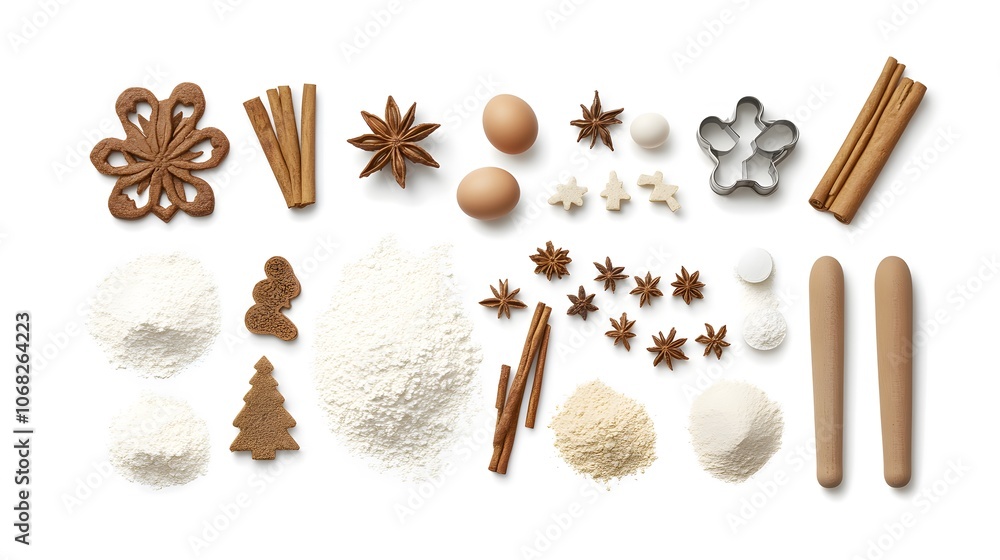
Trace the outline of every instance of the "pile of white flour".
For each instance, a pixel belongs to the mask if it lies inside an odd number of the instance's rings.
[[[760,389],[747,383],[738,381],[719,381],[699,396],[692,405],[689,428],[693,447],[703,468],[712,475],[727,482],[742,482],[757,472],[780,447],[783,428],[783,420],[780,408]]]
[[[216,285],[211,276],[197,260],[179,254],[142,256],[117,269],[99,285],[87,322],[88,330],[115,368],[136,370],[145,375],[160,378],[170,377],[199,359],[212,344],[220,331],[221,315]]]
[[[744,288],[744,308],[747,314],[743,323],[743,336],[748,345],[757,350],[770,350],[775,348],[783,342],[787,332],[787,324],[783,314],[779,310],[781,302],[773,287],[774,272],[763,281],[756,283],[746,282],[736,273],[736,277]]]
[[[110,461],[126,479],[157,488],[184,484],[206,473],[209,456],[209,435],[206,422],[197,416],[191,407],[185,402],[169,397],[146,394],[112,420],[110,428]]]
[[[642,404],[612,389],[599,380],[595,380],[578,387],[560,409],[549,425],[555,433],[555,445],[563,459],[576,471],[591,476],[595,481],[604,482],[641,472],[651,465],[656,458],[655,450],[656,436],[653,423]]]
[[[431,477],[443,466],[441,458],[472,426],[476,404],[482,404],[476,376],[482,357],[479,347],[471,340],[472,323],[464,313],[453,286],[447,247],[438,247],[422,257],[403,251],[392,238],[384,240],[360,262],[346,266],[330,309],[321,317],[317,332],[316,383],[333,431],[353,453],[367,458],[376,469],[393,471],[407,481]]]

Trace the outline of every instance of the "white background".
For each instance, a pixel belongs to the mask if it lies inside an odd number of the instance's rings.
[[[95,551],[110,557],[184,558],[195,555],[191,537],[205,538],[204,558],[441,556],[483,558],[544,557],[968,557],[989,543],[997,489],[988,479],[996,465],[994,323],[999,291],[988,263],[997,256],[993,118],[998,67],[992,3],[843,2],[813,7],[790,1],[679,3],[515,1],[502,3],[358,2],[326,9],[306,2],[204,2],[67,4],[46,10],[44,1],[3,3],[4,202],[0,205],[0,245],[5,271],[2,310],[12,340],[14,311],[30,310],[34,335],[32,537],[31,549],[12,543],[12,506],[2,506],[3,550],[10,558],[53,558]],[[484,393],[479,434],[457,450],[453,469],[429,486],[404,483],[347,454],[328,428],[311,378],[315,320],[337,293],[341,270],[391,232],[413,251],[451,241],[462,299],[485,353],[480,378]],[[199,126],[221,128],[233,146],[223,166],[202,175],[216,188],[217,208],[211,217],[126,222],[110,217],[105,203],[114,181],[95,172],[86,157],[97,139],[121,135],[113,105],[123,88],[144,85],[162,99],[182,80],[201,84],[209,107]],[[89,296],[113,268],[142,254],[178,250],[200,258],[219,280],[224,334],[202,362],[167,381],[111,369],[81,325]],[[806,200],[839,147],[888,55],[896,56],[930,91],[852,227],[811,209]],[[546,423],[575,385],[596,377],[645,403],[656,424],[658,461],[644,474],[596,490],[558,458]],[[891,253],[905,258],[913,273],[919,349],[915,361],[914,478],[907,489],[891,490],[882,480],[872,284],[877,262]],[[182,487],[154,491],[104,471],[108,420],[146,389],[187,399],[211,427],[210,473]],[[819,488],[814,475],[807,279],[813,261],[826,253],[841,259],[847,282],[846,481],[835,491]],[[752,480],[731,486],[702,472],[689,445],[686,421],[692,395],[718,378],[749,380],[782,404],[786,425],[782,450]],[[531,310],[502,321],[476,303],[498,277],[509,277],[530,305],[541,299],[554,307],[553,339],[537,430],[521,430],[507,477],[490,474],[486,431],[499,364],[516,362]],[[706,184],[711,165],[693,138],[701,118],[727,115],[745,94],[759,97],[769,118],[791,117],[801,129],[799,146],[780,167],[781,185],[773,197],[714,195]],[[287,83],[298,97],[303,82],[319,84],[318,204],[303,211],[287,211],[244,112],[241,102]],[[369,156],[344,141],[368,131],[357,111],[381,112],[389,93],[405,108],[417,101],[417,121],[443,123],[427,144],[441,169],[410,167],[405,191],[385,173],[357,179]],[[272,360],[302,450],[270,465],[227,451],[253,364],[264,353]],[[742,251],[755,245],[772,251],[790,330],[784,345],[771,353],[756,353],[741,342],[741,289],[731,272]],[[564,315],[567,292],[599,290],[591,262],[609,255],[631,274],[650,269],[667,284],[682,265],[702,272],[706,298],[687,307],[674,297],[639,310],[628,286],[596,296],[602,311],[585,323]],[[246,334],[241,321],[265,259],[278,253],[292,261],[304,286],[290,313],[302,335],[292,344]],[[456,208],[454,188],[467,171],[487,164],[506,167],[522,185],[522,201],[510,219],[492,225],[472,221]],[[541,123],[538,142],[526,156],[509,157],[491,149],[478,122],[485,97],[511,92],[531,102]],[[578,103],[589,104],[596,88],[608,109],[625,106],[624,125],[613,129],[616,151],[575,144]],[[643,152],[627,136],[630,119],[648,110],[665,114],[674,130],[664,149]],[[673,326],[687,338],[689,359],[671,371],[651,368],[650,335]],[[549,239],[571,251],[571,277],[549,283],[534,274],[527,256]],[[635,178],[659,169],[680,188],[678,214],[647,201]],[[705,322],[730,325],[732,348],[722,364],[702,357],[695,339]],[[556,182],[572,175],[590,189],[584,207],[570,213],[543,203]],[[631,354],[610,345],[606,312],[638,319]],[[634,197],[619,213],[606,212],[598,195],[614,169]],[[231,523],[218,518],[242,492],[250,498]],[[0,504],[14,504],[11,474],[5,474]],[[12,472],[15,458],[8,446],[0,472]],[[0,401],[13,417],[13,392]]]

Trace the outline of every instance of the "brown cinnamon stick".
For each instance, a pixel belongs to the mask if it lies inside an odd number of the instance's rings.
[[[546,324],[539,352],[529,400],[525,424],[526,428],[533,429],[535,422],[542,384],[551,326]]]
[[[926,92],[925,86],[908,78],[901,78],[905,67],[890,56],[878,80],[839,151],[810,198],[810,204],[819,211],[831,211],[840,222],[847,224],[851,222],[865,199]]]
[[[519,420],[519,414],[527,382],[527,374],[535,357],[538,353],[545,329],[541,325],[547,325],[552,308],[545,306],[539,324],[535,330],[526,367],[525,373],[519,384],[514,384],[505,407],[504,415],[501,419],[501,425],[507,425],[507,432],[498,465],[497,473],[506,474]],[[516,399],[516,406],[510,407],[511,398]],[[508,411],[512,411],[508,419]]]
[[[284,162],[280,147],[266,110],[259,97],[244,102],[244,106],[255,133],[288,207],[292,207],[291,196],[291,185],[289,172]]]
[[[513,423],[507,431],[501,452],[495,472],[502,474],[506,474],[515,439],[520,409],[523,401],[519,398],[514,408],[515,414],[513,417]]]
[[[300,206],[305,206],[315,203],[315,153],[316,131],[316,84],[304,84],[302,94],[300,142],[301,174],[301,199]]]
[[[277,89],[273,88],[266,91],[276,134],[280,137],[284,130],[284,125],[282,121],[282,113],[280,100]]]
[[[539,302],[536,306],[529,328],[511,389],[513,389],[527,374],[527,363],[530,357],[530,350],[534,337],[536,331],[540,324],[541,318],[546,307],[545,303]],[[501,431],[504,422],[501,422],[494,437],[494,445],[502,444],[507,433]],[[507,405],[505,405],[505,411],[510,402],[510,391],[508,391]]]
[[[527,379],[533,361],[539,350],[545,329],[552,309],[540,303],[542,309],[539,315],[538,308],[529,329],[530,336],[526,343],[526,348],[523,352],[520,364],[509,389],[503,412],[498,422],[494,438],[494,452],[489,469],[505,475],[512,450],[518,422],[520,410],[527,384]]]
[[[891,87],[885,91],[874,114],[862,133],[859,139],[832,188],[824,204],[824,208],[828,210],[855,168],[858,161],[866,149],[883,114],[899,84],[905,65],[898,64],[889,82]]]
[[[884,112],[865,151],[859,158],[855,168],[830,206],[830,210],[841,223],[850,224],[891,154],[925,94],[927,88],[922,84],[905,77],[902,79]]]
[[[301,159],[299,145],[299,138],[297,129],[292,96],[289,86],[278,86],[278,95],[280,106],[282,127],[284,134],[278,133],[279,143],[287,166],[289,170],[292,187],[292,201],[295,206],[301,206],[302,199],[301,166]]]
[[[883,101],[887,101],[894,91],[904,67],[895,58],[889,57],[876,83],[840,149],[810,198],[810,204],[818,210],[824,211],[829,209],[828,199],[839,191],[834,189],[838,182],[842,185],[852,169],[847,168],[848,163],[869,127],[873,130],[881,114],[881,110],[884,106]],[[864,152],[864,145],[860,151]]]
[[[509,379],[511,369],[509,365],[504,364],[501,368],[501,374],[498,384],[496,404],[495,408],[497,409],[497,424],[498,424],[504,407]]]
[[[531,343],[534,337],[534,333],[538,328],[540,320],[546,306],[540,301],[536,306],[526,337],[518,367],[512,387],[517,384],[528,360]],[[506,438],[508,426],[503,423],[503,411],[500,411],[496,426],[493,444],[494,449],[489,468],[490,471],[496,471],[498,467]],[[511,399],[508,393],[507,401],[502,408],[505,410]]]

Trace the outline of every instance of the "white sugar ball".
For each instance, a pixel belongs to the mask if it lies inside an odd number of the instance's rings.
[[[667,139],[669,135],[670,129],[668,121],[661,115],[656,113],[645,113],[635,118],[630,127],[630,133],[632,138],[635,143],[644,148],[651,149],[661,146]]]

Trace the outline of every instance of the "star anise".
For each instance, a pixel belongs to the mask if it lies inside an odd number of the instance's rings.
[[[647,303],[651,304],[651,298],[664,295],[657,287],[660,277],[652,278],[648,271],[644,280],[638,276],[634,277],[637,287],[630,291],[630,295],[640,295],[640,308]]]
[[[623,313],[619,322],[613,318],[609,318],[614,330],[607,331],[605,335],[614,339],[614,345],[617,346],[621,341],[626,351],[630,351],[630,346],[629,339],[636,336],[631,330],[635,323],[635,320],[627,320],[627,313]]]
[[[426,150],[416,145],[417,142],[426,138],[441,125],[426,123],[413,126],[416,103],[412,105],[404,116],[400,117],[399,108],[392,96],[388,96],[385,112],[385,120],[365,111],[360,112],[373,134],[366,134],[347,140],[354,146],[363,150],[376,152],[359,176],[363,179],[390,164],[395,181],[405,189],[406,167],[406,160],[438,169],[439,165]]]
[[[629,275],[623,274],[624,267],[613,267],[610,257],[606,257],[605,266],[595,261],[594,264],[600,274],[594,280],[604,282],[604,289],[606,292],[609,288],[614,294],[616,287],[616,281],[619,280],[627,279]]]
[[[730,343],[724,341],[726,334],[726,325],[722,326],[716,334],[712,325],[705,323],[707,335],[701,335],[696,338],[696,342],[707,345],[703,355],[707,356],[714,351],[719,360],[723,352],[723,348],[730,346]]]
[[[573,305],[567,310],[567,315],[579,315],[583,320],[587,320],[587,314],[592,311],[596,311],[600,308],[592,304],[595,294],[587,295],[583,286],[580,286],[577,297],[571,294],[566,295]]]
[[[676,288],[671,295],[676,296],[680,296],[686,304],[690,305],[692,299],[702,299],[703,295],[701,291],[705,284],[698,281],[699,277],[699,271],[695,271],[694,273],[689,275],[685,267],[682,266],[681,274],[675,274],[677,280],[670,285]]]
[[[653,336],[654,346],[646,349],[650,352],[656,353],[653,364],[655,368],[661,361],[665,361],[668,368],[672,370],[672,360],[686,360],[690,359],[682,352],[681,348],[686,342],[687,338],[674,339],[676,332],[676,328],[671,328],[670,332],[668,337],[664,338],[662,331],[659,332],[659,336]]]
[[[547,240],[545,251],[541,248],[537,248],[537,253],[529,257],[536,265],[535,274],[544,273],[548,281],[555,274],[560,280],[563,275],[569,275],[567,265],[573,260],[567,256],[569,251],[561,248],[556,250],[552,242]]]
[[[130,220],[142,218],[151,212],[167,223],[179,209],[197,218],[213,213],[215,203],[214,192],[209,184],[191,173],[213,168],[219,165],[228,153],[230,145],[226,136],[216,128],[196,129],[197,124],[205,110],[205,100],[201,87],[192,83],[182,83],[174,88],[169,98],[160,101],[147,89],[135,87],[125,90],[116,101],[116,110],[126,135],[126,139],[106,138],[97,143],[91,153],[91,161],[100,173],[119,177],[108,200],[109,211],[117,218]],[[148,188],[148,201],[141,207],[123,191],[133,185],[141,196]],[[210,142],[211,156],[203,161],[196,161],[203,153],[192,149],[205,142]],[[113,166],[108,160],[116,151],[124,157],[125,165]],[[139,104],[148,104],[150,108],[149,119],[138,113]],[[196,194],[189,200],[184,185],[189,185]],[[186,117],[180,109],[181,104],[193,107]],[[160,203],[164,194],[169,202],[166,207]],[[130,118],[134,113],[138,127]]]
[[[603,111],[598,93],[595,89],[595,97],[589,110],[582,103],[580,106],[583,113],[583,119],[572,120],[570,124],[581,128],[578,138],[578,142],[587,137],[591,137],[590,149],[594,147],[598,138],[613,151],[614,149],[612,139],[608,127],[614,125],[623,123],[616,117],[625,109],[621,108],[610,111]]]
[[[491,285],[490,287],[495,297],[482,300],[478,303],[484,306],[498,309],[498,319],[503,315],[510,319],[510,308],[520,309],[527,308],[526,304],[516,299],[515,296],[519,293],[520,289],[516,289],[508,293],[509,288],[507,280],[498,280],[499,284],[499,290]]]

